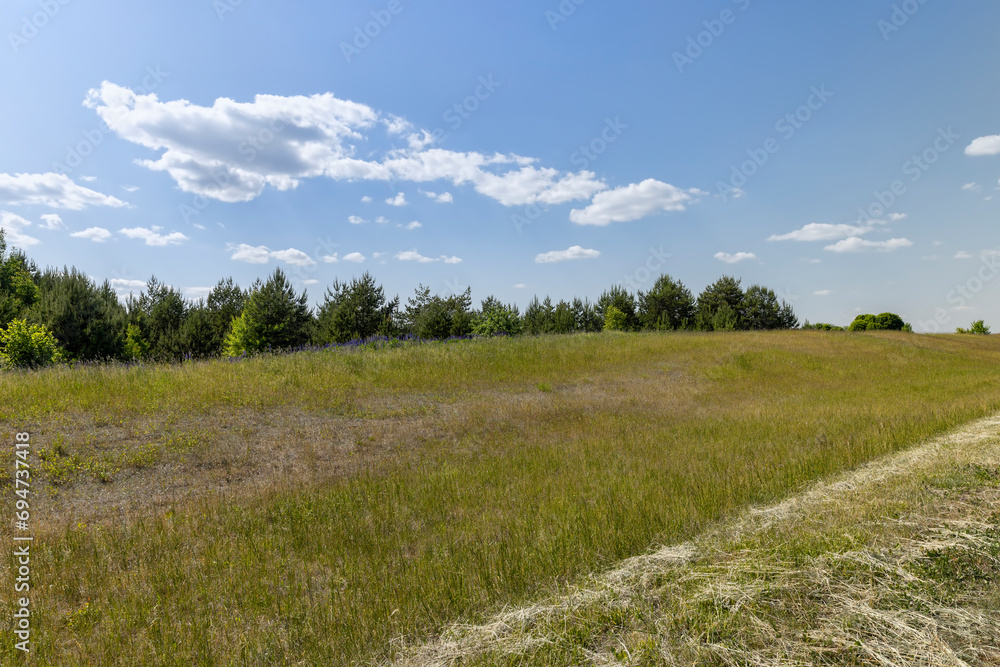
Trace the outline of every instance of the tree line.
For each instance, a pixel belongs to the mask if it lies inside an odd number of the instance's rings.
[[[779,300],[773,290],[757,284],[743,290],[740,279],[725,275],[707,287],[696,299],[683,282],[662,274],[649,291],[633,293],[614,285],[595,302],[577,298],[571,301],[534,298],[523,311],[490,295],[474,309],[470,289],[444,297],[421,284],[403,306],[398,296],[389,300],[369,272],[348,282],[333,281],[316,311],[309,308],[305,290],[298,294],[281,268],[244,290],[231,278],[221,279],[204,299],[189,301],[177,290],[152,276],[138,296],[130,294],[122,304],[108,280],[99,284],[75,268],[41,270],[21,251],[6,252],[6,244],[0,229],[0,351],[8,365],[37,366],[56,361],[147,360],[160,361],[228,356],[368,339],[373,337],[437,339],[473,335],[570,333],[599,331],[682,330],[712,331],[786,329],[799,327],[791,305]]]

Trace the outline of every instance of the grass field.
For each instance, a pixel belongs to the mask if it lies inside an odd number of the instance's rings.
[[[503,607],[565,592],[588,575],[661,544],[677,544],[754,504],[770,503],[811,483],[1000,409],[1000,341],[995,337],[779,332],[774,333],[589,335],[467,341],[382,350],[340,351],[168,366],[61,369],[0,375],[0,433],[8,444],[20,430],[33,434],[32,663],[59,665],[343,664],[384,661],[456,622],[482,622]],[[9,638],[15,560],[8,556],[0,573],[0,623]],[[3,450],[5,506],[12,513],[13,444]],[[0,647],[4,664],[20,659],[9,640]]]

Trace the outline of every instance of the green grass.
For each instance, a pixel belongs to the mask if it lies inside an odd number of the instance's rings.
[[[212,424],[228,414],[268,415],[292,408],[320,419],[333,435],[358,421],[377,427],[390,453],[320,482],[286,475],[278,464],[266,483],[241,487],[220,496],[209,489],[187,500],[162,503],[122,520],[46,520],[43,507],[35,510],[33,658],[39,664],[347,664],[391,657],[402,644],[428,637],[455,620],[477,621],[502,607],[554,592],[655,544],[681,541],[746,506],[779,498],[821,476],[848,468],[1000,408],[1000,341],[992,338],[787,332],[774,334],[581,336],[485,340],[376,351],[334,352],[169,366],[64,369],[0,375],[0,431],[36,430],[40,450],[70,422],[134,427],[134,438],[105,452],[116,471],[99,493],[115,493],[121,471],[156,479],[162,465],[181,466],[196,480],[212,457]],[[203,424],[194,447],[167,447],[163,435],[138,426],[156,418],[184,437],[185,420]],[[6,558],[0,577],[0,624],[9,622],[13,603],[12,562]],[[282,448],[323,447],[323,442],[297,442],[291,428],[271,461],[262,456],[259,468],[281,463]],[[68,476],[59,489],[59,499],[97,492]],[[3,662],[16,659],[11,641],[0,646]],[[80,441],[79,462],[96,455]]]

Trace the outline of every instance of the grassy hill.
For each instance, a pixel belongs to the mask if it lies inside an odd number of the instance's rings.
[[[748,505],[772,502],[814,482],[1000,409],[1000,340],[996,337],[848,334],[796,331],[771,333],[587,335],[465,341],[380,350],[350,350],[165,366],[64,368],[0,375],[0,430],[9,444],[15,432],[30,431],[33,445],[32,659],[39,664],[344,664],[392,658],[401,646],[427,639],[455,621],[478,622],[505,606],[566,590],[587,575],[660,544],[681,543]],[[9,625],[14,603],[13,558],[0,571],[0,623]],[[12,506],[13,444],[3,449],[4,495]],[[0,647],[5,664],[19,658],[8,641]]]

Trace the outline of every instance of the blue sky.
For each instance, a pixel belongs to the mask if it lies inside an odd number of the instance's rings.
[[[533,295],[596,297],[613,283],[646,290],[661,272],[680,278],[695,294],[724,273],[774,288],[805,319],[846,324],[859,312],[897,311],[919,331],[952,330],[980,317],[1000,328],[1000,240],[995,229],[1000,198],[1000,47],[995,37],[1000,5],[986,0],[810,3],[751,0],[612,4],[595,0],[416,3],[406,0],[341,3],[185,0],[175,2],[8,1],[1,10],[0,221],[11,244],[22,248],[41,266],[73,265],[127,294],[153,275],[196,298],[226,275],[246,286],[280,266],[317,302],[330,282],[370,272],[404,302],[420,282],[445,295],[471,286],[475,302],[491,294],[524,306]]]

